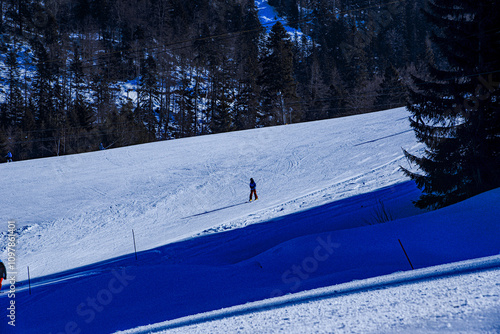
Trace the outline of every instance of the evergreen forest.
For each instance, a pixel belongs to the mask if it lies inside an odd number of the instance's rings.
[[[169,139],[324,119],[397,107],[406,105],[407,86],[414,74],[422,72],[429,57],[429,30],[424,17],[425,0],[408,1],[338,0],[269,0],[279,17],[266,22],[259,16],[258,3],[250,0],[0,0],[0,152],[12,152],[15,160],[70,154]]]

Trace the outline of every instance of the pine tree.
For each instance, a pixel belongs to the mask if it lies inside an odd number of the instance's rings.
[[[405,88],[402,82],[402,79],[397,70],[394,66],[391,65],[386,68],[384,75],[384,78],[380,87],[375,105],[378,110],[382,110],[392,108],[404,106],[405,102]]]
[[[330,113],[329,102],[327,98],[328,91],[328,87],[325,83],[324,77],[318,58],[317,48],[314,48],[311,53],[309,64],[307,64],[308,83],[304,85],[307,92],[302,92],[301,96],[306,98],[305,101],[307,107],[305,116],[307,121],[323,119],[327,118]]]
[[[240,85],[236,99],[235,126],[237,130],[255,128],[257,119],[257,111],[259,108],[259,87],[257,83],[259,72],[259,65],[258,61],[259,53],[259,43],[263,30],[255,6],[249,5],[244,9],[243,26],[244,34],[240,34],[237,44],[242,47],[237,48],[237,64],[239,64],[239,69],[237,75]]]
[[[21,89],[20,74],[19,67],[17,59],[17,51],[14,46],[7,54],[6,64],[8,67],[7,83],[8,91],[6,104],[7,110],[7,116],[10,120],[12,125],[18,127],[21,123],[24,112],[23,103],[23,98]]]
[[[500,4],[495,0],[479,1],[470,1],[434,0],[429,2],[428,20],[434,25],[433,48],[434,60],[429,68],[430,79],[421,79],[415,78],[408,107],[412,114],[411,124],[415,131],[417,138],[427,146],[425,153],[420,157],[405,152],[410,161],[417,163],[422,173],[417,173],[403,169],[406,174],[412,178],[423,191],[423,196],[415,203],[419,207],[438,208],[452,204],[477,194],[500,186],[500,107],[498,71],[500,67],[500,37],[498,33],[500,29]]]
[[[37,146],[39,156],[49,156],[56,153],[52,145],[46,138],[54,138],[55,122],[53,111],[54,109],[54,98],[53,83],[55,79],[54,72],[54,65],[50,60],[48,51],[41,41],[33,41],[33,46],[35,57],[36,70],[33,83],[33,104],[35,108],[35,117],[37,124],[37,128],[44,131],[39,132],[40,139]]]
[[[157,63],[153,56],[148,56],[141,62],[141,77],[139,85],[140,87],[138,99],[140,113],[144,123],[148,129],[149,137],[150,142],[155,139],[157,122],[156,117],[156,110],[160,102],[160,99],[157,74]]]
[[[85,79],[85,75],[81,58],[79,48],[75,46],[74,53],[74,59],[69,68],[70,74],[72,81],[73,100],[71,104],[69,112],[71,121],[71,126],[77,128],[83,128],[87,129],[91,127],[92,124],[95,120],[95,116],[91,108],[87,104],[84,97],[84,93],[86,89]]]
[[[119,126],[116,133],[117,137],[117,143],[113,146],[124,146],[137,144],[144,143],[148,133],[147,129],[142,121],[137,115],[134,111],[134,106],[132,100],[128,99],[123,104],[120,109],[118,121]]]
[[[234,124],[233,106],[234,100],[234,88],[232,84],[231,75],[233,71],[233,62],[227,59],[227,56],[223,56],[222,63],[220,68],[217,73],[218,81],[220,84],[220,89],[217,90],[217,94],[211,98],[215,98],[215,107],[213,111],[212,124],[212,131],[215,133],[228,132],[234,129]]]
[[[297,99],[296,92],[296,88],[297,84],[294,77],[292,44],[288,35],[285,29],[281,23],[277,22],[272,28],[267,41],[263,50],[264,54],[261,58],[262,73],[258,80],[262,91],[262,112],[260,124],[265,126],[270,125],[285,124],[290,122],[292,118],[291,113],[292,113],[291,102]]]
[[[184,63],[183,68],[180,74],[180,78],[178,78],[179,86],[175,93],[177,94],[176,102],[177,112],[175,116],[175,124],[178,128],[178,132],[177,137],[185,137],[194,136],[196,133],[196,118],[195,101],[196,99],[195,90],[193,86],[193,69],[185,64]]]

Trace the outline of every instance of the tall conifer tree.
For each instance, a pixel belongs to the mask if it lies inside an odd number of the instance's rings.
[[[148,140],[154,140],[156,132],[156,110],[160,102],[160,93],[158,85],[159,81],[157,75],[157,63],[153,56],[148,55],[141,63],[141,74],[139,96],[139,108],[138,112],[140,112],[142,120],[148,129],[149,136]]]
[[[223,56],[222,63],[219,70],[217,72],[218,81],[220,85],[220,88],[215,96],[212,97],[215,99],[215,107],[213,111],[212,124],[212,131],[215,133],[228,132],[234,129],[234,115],[233,111],[234,97],[234,88],[231,75],[235,66],[232,61]]]
[[[405,173],[411,177],[424,192],[416,204],[420,207],[438,208],[449,205],[493,188],[500,187],[500,100],[498,83],[500,66],[500,4],[495,0],[470,1],[430,0],[427,16],[435,28],[432,40],[433,44],[434,58],[430,65],[430,79],[423,80],[415,78],[410,94],[409,108],[412,113],[411,124],[415,131],[417,138],[428,147],[422,157],[406,153],[407,157],[418,165],[420,172],[415,173],[405,169]]]
[[[7,55],[6,63],[8,67],[7,83],[8,91],[6,104],[7,110],[7,114],[13,125],[17,126],[21,124],[21,122],[23,115],[23,98],[21,88],[19,65],[17,59],[16,49],[12,48]]]
[[[262,69],[262,73],[258,80],[262,90],[262,105],[263,113],[260,125],[269,125],[284,124],[290,121],[291,111],[290,104],[296,97],[296,88],[297,84],[294,77],[292,44],[288,35],[282,24],[278,21],[272,28],[264,49],[264,54],[261,59]]]
[[[246,32],[239,36],[237,44],[240,46],[236,49],[237,55],[237,63],[239,64],[238,79],[240,83],[236,104],[235,126],[237,130],[252,128],[256,126],[257,111],[259,108],[259,87],[257,83],[259,72],[259,65],[258,61],[259,53],[259,41],[264,30],[261,24],[254,5],[249,5],[245,7],[243,21],[243,30]]]

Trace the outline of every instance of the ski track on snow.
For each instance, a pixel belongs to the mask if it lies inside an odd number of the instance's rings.
[[[402,147],[414,153],[423,150],[408,126],[406,109],[393,110],[326,121],[298,124],[162,142],[77,155],[0,165],[6,196],[1,198],[0,215],[16,221],[18,282],[19,329],[26,333],[67,331],[69,325],[82,332],[103,333],[156,323],[177,318],[166,326],[177,323],[194,332],[362,332],[410,332],[417,329],[492,332],[498,316],[498,269],[498,257],[476,260],[463,264],[455,262],[499,254],[497,215],[500,192],[492,191],[439,211],[423,213],[410,204],[420,193],[414,183],[406,181],[399,168],[409,163],[402,153]],[[259,201],[247,204],[249,177],[256,179]],[[374,219],[382,204],[395,221],[382,224]],[[417,271],[399,272],[410,268],[398,242],[402,241]],[[0,233],[0,258],[6,255],[7,233]],[[33,295],[27,292],[25,267],[30,266]],[[432,281],[456,286],[443,295]],[[91,317],[90,302],[97,300],[104,306]],[[2,310],[9,301],[3,293],[0,297]],[[449,262],[440,269],[430,267]],[[137,245],[138,259],[133,256]],[[2,334],[6,323],[0,323]]]
[[[421,149],[409,127],[406,110],[402,108],[383,112],[325,121],[305,123],[148,144],[76,155],[20,162],[1,165],[3,189],[9,189],[0,206],[0,215],[16,221],[17,226],[33,226],[31,229],[19,230],[19,265],[31,267],[33,276],[42,276],[129,253],[131,229],[135,231],[139,250],[149,249],[202,234],[242,227],[397,183],[406,180],[398,169],[400,164],[406,163],[401,150],[402,146],[414,152]],[[232,206],[246,200],[248,195],[248,180],[251,176],[256,178],[259,201],[249,206]],[[5,238],[0,240],[0,256],[5,257]],[[20,279],[25,279],[26,273],[20,272]],[[62,254],[56,261],[52,254]],[[391,136],[397,136],[399,142],[394,142]],[[90,253],[88,249],[100,249]],[[7,184],[11,179],[17,182]]]

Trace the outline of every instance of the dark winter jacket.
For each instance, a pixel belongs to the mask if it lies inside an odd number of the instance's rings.
[[[252,191],[253,190],[256,188],[256,184],[253,180],[253,178],[250,183],[250,187]]]
[[[0,278],[6,279],[7,275],[6,269],[4,264],[2,263],[4,262],[0,262]]]

